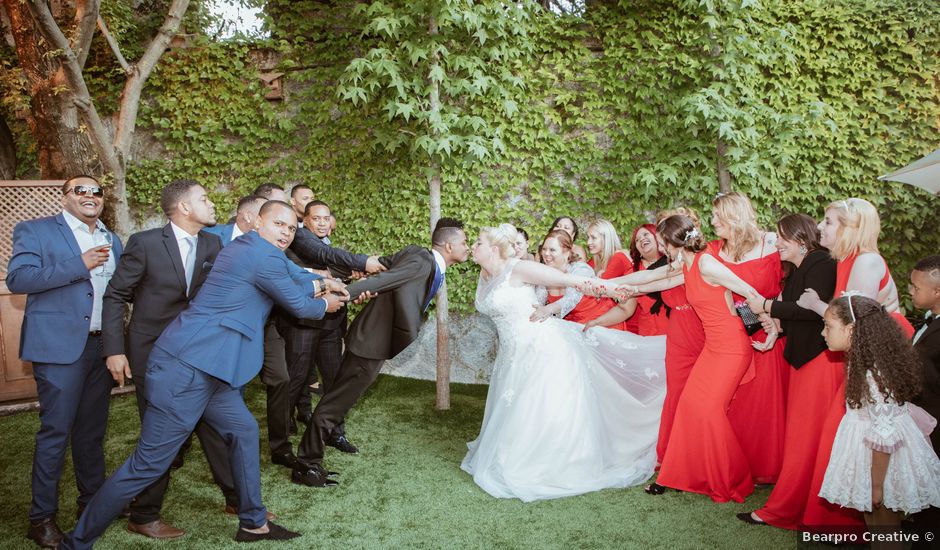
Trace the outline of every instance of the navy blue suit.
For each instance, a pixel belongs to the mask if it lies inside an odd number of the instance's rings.
[[[56,515],[58,506],[58,483],[64,463],[66,450],[71,442],[80,507],[88,502],[104,480],[103,441],[107,420],[112,380],[104,364],[100,335],[89,333],[94,299],[92,275],[84,263],[78,243],[63,214],[17,223],[13,233],[13,250],[5,282],[12,293],[28,294],[21,334],[20,358],[32,362],[40,403],[40,428],[37,434],[32,471],[32,503],[29,515],[32,522]],[[116,263],[123,249],[119,239],[113,235],[112,253]]]
[[[218,224],[214,226],[207,227],[202,230],[209,233],[214,234],[220,237],[223,247],[227,245],[232,239],[233,230],[235,223],[231,223],[229,224]]]
[[[312,297],[314,274],[292,271],[284,253],[253,231],[234,240],[220,252],[202,288],[187,308],[164,331],[155,344],[147,365],[147,407],[136,449],[123,465],[108,479],[88,505],[73,533],[62,541],[65,548],[89,548],[133,497],[164,473],[201,417],[228,442],[230,460],[239,501],[240,526],[248,528],[261,527],[266,521],[260,491],[258,424],[243,402],[238,388],[258,374],[262,364],[264,324],[274,302],[299,317],[318,318],[325,314],[325,300]]]

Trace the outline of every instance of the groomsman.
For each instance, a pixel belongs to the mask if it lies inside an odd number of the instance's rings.
[[[312,274],[291,270],[283,251],[290,245],[297,223],[289,204],[272,200],[262,207],[256,228],[221,250],[201,290],[188,306],[162,333],[149,356],[146,375],[149,388],[140,439],[132,455],[102,486],[89,503],[73,532],[63,539],[63,548],[90,548],[128,501],[166,472],[179,449],[201,417],[226,439],[239,501],[240,526],[235,541],[286,540],[300,535],[269,522],[261,498],[257,423],[245,405],[239,389],[260,371],[264,351],[259,336],[274,302],[300,317],[317,318],[342,306],[341,298],[329,291],[342,291],[342,286]],[[328,292],[322,299],[312,297],[320,291]]]
[[[20,359],[32,362],[40,406],[40,427],[36,437],[31,479],[32,499],[27,537],[43,547],[55,547],[63,536],[55,520],[58,507],[58,486],[65,460],[65,455],[70,443],[78,493],[77,505],[79,515],[104,481],[105,467],[103,440],[107,423],[112,381],[105,367],[101,341],[102,296],[122,250],[121,241],[108,230],[99,218],[104,206],[103,189],[94,177],[82,175],[70,178],[62,186],[62,212],[58,215],[18,223],[13,230],[13,247],[5,283],[11,292],[27,295],[20,345]]]
[[[121,387],[129,377],[134,379],[139,414],[142,420],[147,407],[146,362],[154,343],[169,323],[184,309],[198,292],[222,246],[218,237],[200,230],[215,223],[214,206],[203,187],[197,181],[185,179],[171,182],[161,192],[161,206],[170,221],[164,227],[140,232],[130,237],[123,255],[105,293],[103,303],[103,344],[108,370]],[[169,470],[131,503],[127,531],[158,539],[179,537],[186,533],[160,520],[160,512],[169,482]],[[215,481],[221,488],[228,506],[237,510],[237,500],[225,444],[221,437],[203,421],[195,427]],[[134,305],[125,341],[124,322],[126,306],[129,302]]]
[[[936,418],[940,418],[940,319],[940,255],[934,255],[918,261],[910,276],[910,292],[914,307],[926,310],[924,321],[913,337],[914,348],[921,356],[924,369],[922,394],[914,402]],[[915,528],[920,533],[935,531],[940,524],[940,509],[932,507],[913,516]],[[940,454],[940,428],[933,430],[930,437],[934,451]],[[930,541],[923,544],[914,544],[915,548],[930,547]]]
[[[315,198],[313,191],[307,184],[299,184],[292,187],[290,193],[290,203],[297,217],[299,226],[302,222],[307,204]]]
[[[315,409],[312,421],[303,437],[297,454],[301,467],[294,470],[291,479],[295,483],[319,487],[337,484],[323,467],[324,442],[375,379],[384,361],[396,356],[416,339],[427,308],[443,282],[447,267],[466,261],[469,252],[462,222],[449,218],[441,218],[432,233],[432,250],[412,245],[389,257],[382,258],[387,271],[349,285],[347,289],[352,300],[365,293],[378,293],[377,297],[370,301],[351,324],[346,339],[346,350],[340,370],[331,388],[326,391]]]

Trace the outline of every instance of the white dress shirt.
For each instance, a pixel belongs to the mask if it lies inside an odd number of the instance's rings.
[[[244,233],[240,228],[236,222],[235,224],[233,224],[232,236],[230,240],[234,240],[240,236],[244,234]]]
[[[88,331],[96,331],[101,330],[102,300],[105,290],[116,265],[113,251],[104,265],[108,268],[109,275],[105,276],[100,275],[103,270],[101,266],[90,270],[90,277],[93,288],[93,308]],[[90,231],[88,225],[63,209],[62,213],[65,220],[72,232],[82,253],[106,243],[103,237],[95,240],[96,233],[109,232],[101,219],[97,220],[94,233]]]
[[[432,253],[439,270],[442,275],[446,273],[446,263],[442,255],[436,250],[432,249]]]

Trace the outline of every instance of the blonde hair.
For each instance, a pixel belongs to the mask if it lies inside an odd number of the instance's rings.
[[[674,215],[679,215],[687,217],[692,220],[692,221],[695,226],[700,228],[701,223],[700,218],[695,210],[689,207],[683,206],[672,208],[657,212],[655,225],[659,225],[665,219]]]
[[[730,233],[730,238],[725,240],[725,244],[734,261],[738,261],[759,243],[761,238],[761,231],[757,223],[756,214],[750,201],[746,196],[736,192],[720,194],[712,202],[714,215],[727,226]]]
[[[588,227],[588,234],[592,229],[596,229],[598,233],[603,239],[603,245],[600,252],[594,258],[595,263],[594,268],[595,272],[600,272],[606,269],[607,265],[614,253],[622,249],[622,243],[613,225],[608,221],[604,219],[598,219],[591,222]]]
[[[841,261],[854,253],[863,252],[878,252],[878,238],[880,234],[880,218],[876,208],[869,201],[859,198],[850,198],[833,202],[827,206],[826,211],[833,210],[840,225],[836,237],[836,241],[830,252],[833,258]]]
[[[479,233],[486,236],[492,245],[497,247],[501,259],[508,259],[514,255],[514,245],[518,232],[515,226],[504,222],[497,227],[483,227]]]

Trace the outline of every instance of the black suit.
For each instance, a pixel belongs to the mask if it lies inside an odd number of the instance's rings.
[[[127,355],[135,385],[139,413],[142,419],[147,406],[145,380],[147,359],[154,344],[165,328],[185,309],[201,287],[221,247],[221,242],[217,236],[204,232],[199,232],[191,285],[187,296],[184,266],[172,226],[168,224],[162,228],[143,231],[132,235],[104,295],[102,317],[103,351],[105,356]],[[214,478],[224,493],[228,504],[237,504],[225,443],[218,434],[201,422],[196,428]],[[170,477],[168,472],[138,496],[131,508],[131,522],[141,524],[157,520]],[[125,306],[132,302],[134,306],[125,340],[124,327]]]
[[[914,402],[936,418],[940,418],[940,319],[935,318],[917,340],[913,347],[921,357],[924,369],[923,385],[921,394]],[[913,516],[915,528],[918,532],[936,531],[937,527],[940,523],[940,509],[931,507]],[[933,429],[930,438],[934,451],[940,455],[940,427]],[[930,548],[930,543],[914,544],[914,548]]]
[[[409,246],[394,255],[379,259],[389,270],[347,286],[351,300],[367,291],[377,293],[377,297],[368,303],[351,324],[346,337],[346,350],[341,368],[333,386],[321,399],[314,412],[312,423],[304,434],[298,452],[298,459],[305,465],[310,466],[321,463],[324,452],[324,440],[341,421],[375,379],[384,360],[393,358],[417,338],[424,316],[424,306],[436,274],[434,257],[431,251],[417,246]]]

